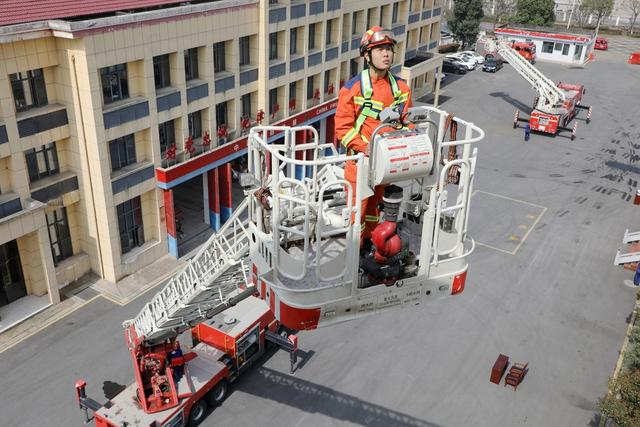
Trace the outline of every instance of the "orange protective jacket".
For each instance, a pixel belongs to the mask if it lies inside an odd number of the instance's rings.
[[[360,74],[347,81],[340,90],[335,117],[335,130],[336,136],[341,142],[347,133],[354,125],[360,113],[361,107],[355,103],[354,97],[363,97],[361,89]],[[359,133],[348,143],[347,148],[356,152],[366,153],[367,149],[368,143],[374,130],[380,123],[380,121],[371,117],[367,117],[362,126]],[[390,106],[395,102],[390,83],[387,76],[378,79],[373,75],[371,75],[371,80],[373,91],[372,99],[381,103],[386,107]],[[398,77],[394,76],[398,86],[402,93],[408,93],[408,99],[403,106],[402,111],[405,112],[412,106],[411,97],[411,91],[406,82]],[[366,141],[362,138],[361,134],[365,137]]]

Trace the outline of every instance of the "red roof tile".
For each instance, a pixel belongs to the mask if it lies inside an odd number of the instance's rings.
[[[181,3],[176,0],[0,0],[0,26],[53,19],[66,18],[113,12],[123,10],[131,10],[168,4]]]

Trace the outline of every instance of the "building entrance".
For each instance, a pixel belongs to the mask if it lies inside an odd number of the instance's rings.
[[[0,306],[7,305],[14,301],[27,295],[27,291],[24,281],[19,254],[18,248],[16,240],[13,240],[0,246]]]
[[[176,224],[176,235],[178,242],[178,250],[179,256],[184,255],[205,242],[213,232],[213,231],[205,221],[205,212],[203,176],[199,175],[173,188],[173,195]]]

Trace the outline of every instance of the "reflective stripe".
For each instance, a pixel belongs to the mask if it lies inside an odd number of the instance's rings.
[[[363,96],[354,96],[354,103],[362,108],[354,125],[345,135],[341,141],[342,145],[347,149],[349,144],[359,133],[361,128],[368,116],[377,120],[381,111],[384,109],[384,103],[372,99],[373,91],[369,70],[365,68],[360,75],[361,91]],[[391,87],[394,98],[394,101],[391,106],[400,105],[403,110],[404,104],[408,100],[409,94],[401,91],[394,76],[389,71],[387,74]],[[368,140],[362,135],[360,135],[363,140],[368,143]]]
[[[377,216],[369,215],[365,215],[365,222],[373,222],[373,221],[377,222],[379,221],[379,217]]]

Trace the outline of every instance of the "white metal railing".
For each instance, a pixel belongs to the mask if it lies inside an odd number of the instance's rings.
[[[238,290],[239,285],[248,283],[247,272],[248,267],[242,260],[249,251],[249,235],[245,226],[240,219],[247,207],[248,202],[246,198],[235,210],[233,214],[217,233],[213,234],[209,239],[183,269],[170,279],[163,289],[156,294],[150,302],[145,305],[135,318],[122,323],[125,328],[134,323],[137,334],[147,340],[159,339],[169,331],[185,329],[203,319],[207,310],[226,302],[233,292]]]
[[[309,239],[318,235],[318,229],[313,232],[310,221],[315,213],[316,228],[321,218],[320,211],[324,208],[321,199],[328,186],[343,185],[344,180],[333,173],[333,168],[348,161],[356,162],[361,172],[364,155],[360,154],[351,156],[339,155],[332,144],[319,144],[317,130],[309,125],[294,128],[270,126],[252,128],[249,135],[249,160],[250,170],[254,173],[256,183],[273,188],[272,201],[271,228],[274,232],[272,243],[273,265],[282,267],[281,252],[281,233],[304,239],[302,258],[303,269],[292,274],[287,268],[275,268],[276,274],[292,280],[298,280],[305,276],[310,267],[318,267],[317,255],[311,260]],[[358,222],[348,221],[347,229],[357,228],[357,232],[351,229],[347,236],[355,242],[347,243],[345,256],[349,267],[356,261],[357,253],[357,238],[359,241],[359,226]],[[296,206],[298,212],[304,215],[297,228],[285,225],[283,221],[292,215]],[[310,131],[313,135],[312,142],[295,145],[296,133],[301,131]],[[282,132],[283,143],[268,144],[268,137],[275,132]],[[271,173],[267,174],[257,166],[267,157],[271,159]],[[360,198],[357,193],[355,206],[348,205],[357,219],[360,215]],[[261,209],[253,211],[253,220],[260,224],[262,216]],[[361,191],[357,188],[350,191]]]

